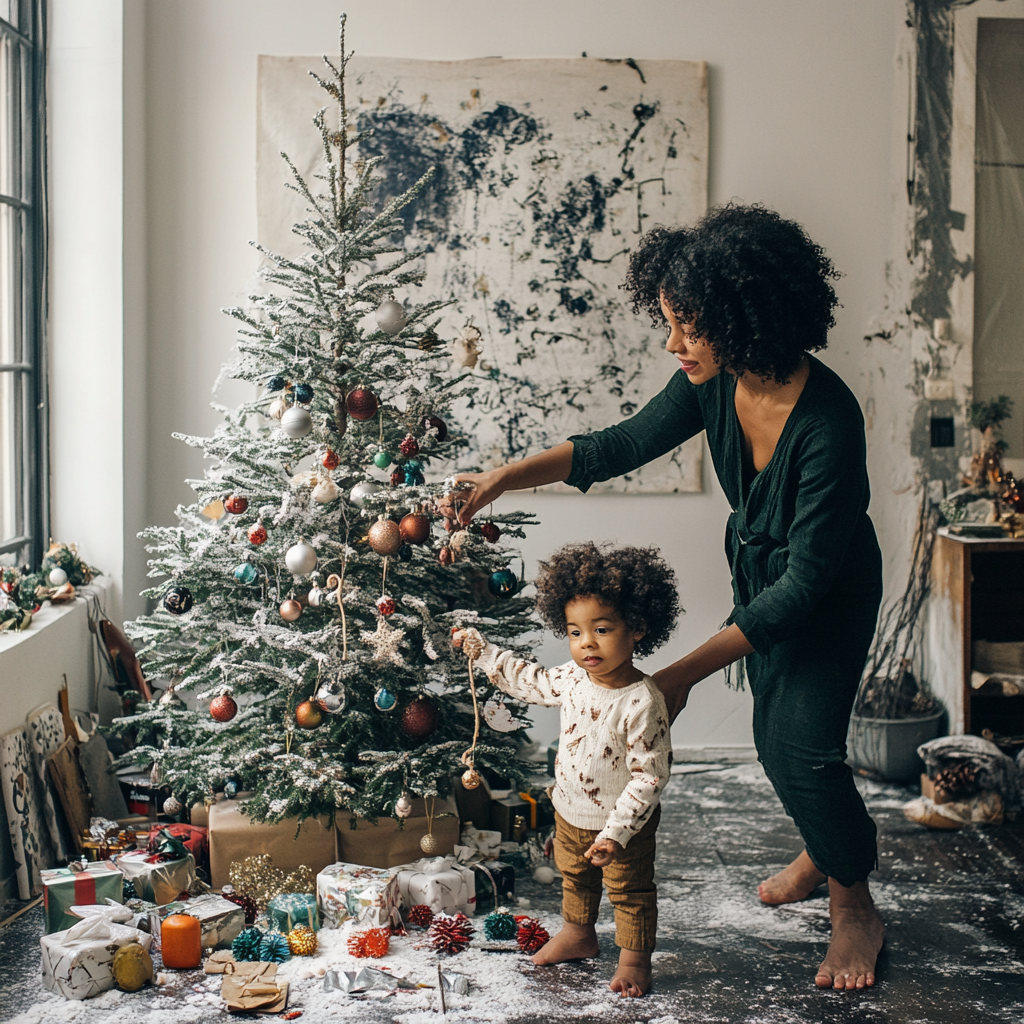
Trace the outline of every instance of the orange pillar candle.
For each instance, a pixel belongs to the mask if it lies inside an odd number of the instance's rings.
[[[161,953],[164,966],[170,968],[188,969],[198,967],[202,957],[200,921],[196,918],[185,914],[177,914],[167,917],[163,922],[161,928]]]

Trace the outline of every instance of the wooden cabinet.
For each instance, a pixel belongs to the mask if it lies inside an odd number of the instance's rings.
[[[996,697],[979,695],[971,690],[972,642],[985,640],[997,643],[1024,642],[1024,539],[979,539],[951,536],[940,531],[936,538],[932,566],[932,589],[926,617],[925,649],[927,678],[935,695],[944,701],[949,713],[949,733],[980,733],[986,728],[1005,735],[1024,734],[1024,696]]]

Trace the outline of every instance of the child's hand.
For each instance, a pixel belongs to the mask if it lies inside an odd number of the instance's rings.
[[[467,656],[471,658],[479,657],[484,650],[485,642],[479,631],[472,627],[462,629],[452,629],[452,645],[456,648],[462,648]]]
[[[625,849],[617,842],[610,839],[598,839],[584,852],[584,857],[597,867],[605,866],[624,857]]]

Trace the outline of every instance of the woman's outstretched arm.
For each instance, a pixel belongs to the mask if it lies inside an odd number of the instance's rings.
[[[708,676],[747,655],[753,653],[754,649],[737,625],[731,624],[675,663],[653,674],[652,678],[665,697],[670,721],[674,721],[686,705],[691,687]]]

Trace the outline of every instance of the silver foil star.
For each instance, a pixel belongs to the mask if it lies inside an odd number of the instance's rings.
[[[398,667],[404,667],[404,660],[398,648],[401,641],[406,631],[390,626],[384,617],[379,617],[376,632],[361,631],[360,635],[363,642],[374,650],[374,660],[380,662],[389,662]]]

